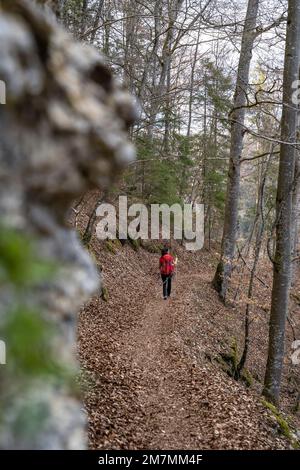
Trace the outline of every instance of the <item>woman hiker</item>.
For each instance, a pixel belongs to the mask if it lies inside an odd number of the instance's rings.
[[[161,276],[163,283],[163,297],[165,301],[169,296],[170,298],[171,291],[171,287],[172,277],[174,273],[175,266],[175,262],[173,257],[169,254],[169,249],[166,247],[164,247],[161,252],[161,256],[159,261],[159,265]]]

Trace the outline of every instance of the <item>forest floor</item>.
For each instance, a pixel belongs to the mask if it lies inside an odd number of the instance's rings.
[[[210,285],[216,261],[213,255],[205,250],[195,253],[188,253],[176,243],[176,251],[179,260],[171,298],[166,301],[162,300],[161,283],[158,274],[158,254],[153,254],[143,249],[135,251],[128,245],[116,248],[114,253],[94,241],[93,251],[103,275],[103,282],[108,295],[106,302],[99,293],[81,311],[79,319],[79,354],[86,384],[85,399],[85,408],[88,414],[90,447],[98,449],[278,449],[291,448],[291,442],[280,433],[280,427],[276,418],[262,403],[259,396],[265,363],[262,359],[266,346],[267,320],[263,318],[264,328],[259,321],[254,322],[254,333],[251,339],[249,369],[255,377],[253,384],[247,388],[242,382],[237,382],[226,373],[220,354],[230,350],[234,341],[241,347],[243,318],[241,308],[225,307]]]

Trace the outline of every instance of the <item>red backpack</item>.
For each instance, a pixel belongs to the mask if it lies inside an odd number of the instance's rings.
[[[168,254],[166,254],[160,258],[160,270],[161,274],[165,275],[169,275],[173,273],[174,269],[174,261],[172,256]]]

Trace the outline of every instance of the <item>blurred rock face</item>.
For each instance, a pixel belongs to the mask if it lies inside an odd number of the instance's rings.
[[[58,264],[60,268],[54,280],[29,295],[41,308],[43,314],[55,319],[60,332],[55,345],[58,355],[70,363],[74,362],[76,326],[76,314],[83,302],[99,288],[99,278],[91,260],[80,244],[74,232],[67,227],[66,216],[72,201],[81,194],[93,187],[105,188],[110,185],[115,175],[136,156],[127,136],[127,128],[135,118],[135,109],[131,99],[114,80],[103,59],[94,48],[77,43],[31,2],[18,0],[1,1],[0,20],[0,78],[6,84],[6,105],[0,105],[0,216],[2,223],[25,232],[36,240],[36,249],[42,257]],[[44,384],[38,399],[46,399],[50,412],[47,425],[33,440],[16,440],[9,430],[1,438],[0,446],[8,448],[81,448],[85,446],[84,421],[79,403],[64,390],[59,390],[52,386]]]

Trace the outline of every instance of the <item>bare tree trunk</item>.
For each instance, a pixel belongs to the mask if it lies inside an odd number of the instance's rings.
[[[254,227],[257,227],[254,252],[254,259],[250,275],[250,277],[247,296],[249,301],[246,306],[244,330],[244,346],[241,358],[236,368],[235,375],[235,379],[239,379],[247,359],[250,339],[250,302],[253,296],[253,290],[255,278],[261,250],[265,225],[264,210],[264,197],[266,180],[269,167],[272,157],[272,147],[269,157],[269,159],[266,164],[258,190],[257,212],[256,213]]]
[[[170,2],[169,9],[169,21],[167,33],[163,47],[161,60],[162,62],[162,67],[159,85],[160,88],[163,88],[166,82],[167,74],[170,67],[172,51],[172,44],[174,39],[175,29],[175,24],[179,13],[183,3],[183,0],[175,0],[174,3]]]
[[[151,103],[150,122],[149,132],[151,133],[152,127],[162,103],[165,99],[163,95],[166,94],[166,100],[170,99],[169,98],[167,91],[169,81],[168,76],[170,72],[172,53],[172,47],[174,39],[175,29],[175,23],[183,3],[183,0],[175,0],[174,3],[170,1],[168,15],[168,24],[166,36],[162,47],[162,51],[160,60],[161,66],[161,70],[159,79],[154,91],[154,98]],[[157,35],[161,34],[161,22],[159,18],[155,20],[155,30],[156,32],[153,53],[156,53],[159,44]],[[155,14],[162,11],[162,2],[156,2],[155,7]],[[157,60],[154,64],[157,65]],[[166,106],[167,109],[168,104]]]
[[[163,152],[164,157],[168,157],[170,149],[170,141],[171,119],[172,115],[171,108],[171,99],[170,95],[171,81],[171,66],[172,60],[170,56],[170,62],[169,60],[166,82],[165,98],[164,121],[164,134],[162,146]]]
[[[156,0],[154,5],[153,14],[154,28],[154,32],[153,45],[149,54],[147,54],[145,60],[145,64],[141,81],[137,94],[138,98],[140,98],[143,96],[144,88],[147,83],[150,70],[151,72],[152,84],[153,92],[155,87],[156,83],[158,56],[159,39],[161,34],[162,10],[162,0]]]
[[[124,25],[124,29],[123,33],[124,37],[124,64],[123,68],[124,72],[124,83],[126,87],[133,91],[133,53],[133,46],[134,44],[136,27],[138,22],[138,13],[137,6],[136,2],[131,0],[127,0],[126,7],[126,13],[127,17]]]
[[[263,393],[266,398],[273,403],[277,404],[279,399],[285,340],[285,328],[288,311],[289,292],[291,277],[291,248],[293,223],[292,218],[292,195],[295,159],[295,148],[291,143],[296,141],[297,119],[297,106],[293,101],[293,82],[298,79],[299,65],[300,19],[300,3],[296,0],[289,0],[284,74],[283,85],[283,110],[281,126],[281,144],[277,194],[276,237],[276,246],[273,270],[273,284],[270,320],[268,356]]]
[[[150,101],[149,112],[148,136],[151,140],[153,135],[153,130],[155,123],[158,106],[159,99],[157,87],[157,79],[158,59],[159,39],[161,35],[162,23],[161,19],[162,11],[162,0],[156,0],[154,8],[154,32],[153,47],[149,56],[148,64],[150,65],[152,61],[152,78],[151,82],[152,90],[152,97]],[[143,75],[138,97],[142,96],[143,90],[147,81],[148,76],[150,68],[146,66]]]
[[[104,4],[104,0],[99,0],[98,3],[95,16],[93,29],[90,37],[90,41],[92,44],[95,40],[99,26],[102,10]]]
[[[102,49],[104,54],[109,57],[110,55],[111,32],[111,22],[113,18],[112,10],[112,6],[110,2],[106,1],[105,8],[103,11],[103,19],[104,23],[102,29]]]
[[[87,19],[88,9],[88,0],[84,0],[82,1],[81,16],[81,25],[80,27],[81,31],[81,35],[83,35],[85,31],[87,26],[87,22],[88,18]]]
[[[107,194],[106,190],[104,192],[97,200],[89,217],[88,222],[82,237],[82,241],[84,245],[88,247],[92,238],[95,224],[97,216],[96,213],[97,213],[97,209],[102,202],[104,202],[105,199],[107,195]]]
[[[234,102],[233,110],[231,114],[231,141],[229,170],[225,211],[224,225],[220,260],[213,281],[213,285],[220,295],[223,300],[225,300],[232,269],[233,257],[234,259],[237,231],[239,194],[240,186],[240,161],[242,153],[243,145],[244,125],[247,100],[247,91],[249,83],[249,76],[252,53],[255,38],[257,34],[256,27],[259,0],[249,0],[242,40]]]
[[[300,157],[298,152],[295,162],[295,182],[293,190],[293,213],[292,218],[293,222],[292,243],[292,256],[293,260],[298,258],[299,229],[300,213]],[[295,278],[296,265],[297,265],[295,260],[292,265],[292,283],[294,282]]]
[[[191,71],[190,89],[189,93],[188,114],[187,135],[187,137],[190,137],[191,132],[192,118],[193,113],[192,112],[192,108],[194,96],[194,91],[195,71],[198,58],[198,54],[200,39],[200,32],[201,30],[199,26],[197,37],[197,41],[194,54]]]

